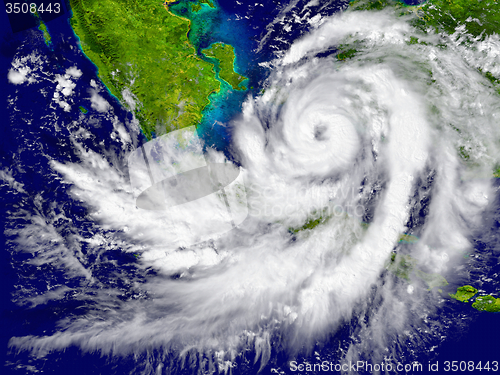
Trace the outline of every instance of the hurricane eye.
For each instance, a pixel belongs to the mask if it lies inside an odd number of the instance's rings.
[[[324,141],[328,139],[329,138],[327,132],[327,126],[323,125],[316,125],[314,128],[314,136],[315,140],[320,141]]]

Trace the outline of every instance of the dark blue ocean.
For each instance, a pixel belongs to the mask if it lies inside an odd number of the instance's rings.
[[[78,282],[56,271],[35,265],[28,266],[26,260],[30,255],[17,247],[14,232],[25,224],[23,217],[14,213],[21,211],[36,213],[50,217],[59,213],[53,209],[64,211],[64,216],[72,222],[61,220],[56,228],[64,238],[76,234],[85,237],[104,230],[85,220],[87,209],[83,203],[75,201],[69,193],[70,186],[63,184],[50,166],[48,161],[79,162],[71,141],[76,119],[84,118],[78,125],[86,128],[90,136],[80,142],[83,146],[100,154],[117,168],[127,172],[125,154],[146,141],[142,135],[134,131],[131,114],[107,91],[99,93],[110,103],[113,112],[125,126],[133,139],[129,150],[123,150],[119,141],[110,136],[114,128],[112,119],[93,109],[88,99],[91,80],[98,81],[95,66],[81,53],[68,22],[70,12],[65,4],[65,14],[47,23],[53,42],[51,47],[45,45],[37,28],[22,30],[12,27],[2,6],[0,18],[0,60],[2,76],[0,80],[0,114],[2,133],[0,140],[0,167],[9,177],[2,176],[0,213],[1,229],[0,276],[0,374],[29,374],[33,373],[85,375],[94,374],[129,374],[136,366],[134,358],[107,358],[98,353],[84,353],[76,346],[35,359],[27,352],[18,352],[9,346],[10,338],[54,332],[60,318],[81,314],[88,306],[77,299],[67,298],[30,308],[15,303],[17,294],[24,288],[42,289],[46,283],[69,284]],[[257,95],[269,71],[257,64],[274,59],[276,51],[286,49],[287,45],[308,30],[307,23],[285,34],[278,26],[269,33],[270,40],[280,39],[257,48],[267,26],[279,12],[283,4],[272,0],[259,4],[220,0],[221,20],[212,40],[205,40],[205,45],[221,40],[234,46],[237,54],[237,67],[249,80],[250,90],[244,93],[226,91],[213,100],[221,104],[217,110],[207,108],[205,140],[232,155],[225,148],[231,141],[230,129],[214,123],[225,123],[240,111],[242,102],[246,95]],[[498,342],[500,331],[500,314],[477,312],[470,305],[451,300],[443,308],[442,315],[462,317],[463,324],[449,329],[449,336],[424,348],[408,348],[407,358],[421,362],[426,374],[428,363],[439,363],[440,374],[444,374],[444,361],[500,361]],[[40,94],[46,87],[55,84],[49,80],[39,79],[36,83],[16,86],[8,82],[7,75],[15,56],[29,55],[35,50],[46,59],[45,64],[56,74],[63,74],[69,68],[76,66],[83,73],[75,87],[69,113],[53,103],[52,97]],[[471,279],[491,278],[490,285],[497,285],[500,272],[498,253],[500,238],[500,193],[497,208],[493,210],[482,232],[477,234],[474,243],[481,257],[471,260]],[[99,268],[93,270],[103,283],[111,282],[109,274],[117,266],[140,283],[142,275],[135,273],[133,266],[136,259],[116,249],[109,252],[107,262],[101,260]],[[356,329],[352,322],[347,323],[326,342],[316,347],[323,357],[334,360],[342,348],[347,348]],[[282,354],[277,352],[261,373],[270,375],[272,367],[291,374]],[[250,360],[254,352],[238,359],[240,366],[235,373],[255,374],[260,366]],[[322,14],[329,15],[342,8],[345,3],[321,7]],[[193,373],[193,369],[172,368],[174,374]],[[16,189],[12,181],[22,184],[23,194]],[[87,119],[91,117],[99,122],[99,127]],[[89,109],[84,116],[78,106]],[[481,275],[481,268],[488,270],[489,275]],[[299,8],[308,2],[301,1],[295,6]],[[449,321],[455,325],[458,319]],[[416,358],[410,351],[418,353]],[[304,359],[314,360],[313,356]]]

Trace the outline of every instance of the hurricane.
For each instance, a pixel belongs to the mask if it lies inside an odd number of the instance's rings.
[[[39,360],[72,347],[118,361],[132,358],[135,373],[229,373],[290,371],[289,362],[314,357],[345,363],[364,361],[387,364],[395,374],[397,363],[415,361],[419,349],[438,345],[459,320],[446,307],[448,295],[441,290],[465,270],[464,254],[475,254],[474,237],[491,218],[497,190],[493,177],[500,159],[500,96],[481,70],[499,74],[500,39],[495,35],[473,40],[462,29],[449,36],[414,26],[418,15],[389,8],[377,11],[346,10],[324,18],[265,65],[269,71],[261,90],[246,96],[239,113],[226,124],[232,142],[226,151],[204,144],[204,157],[214,163],[229,163],[239,167],[248,210],[246,219],[225,233],[193,243],[182,242],[176,233],[191,233],[195,221],[213,221],[215,201],[200,201],[175,212],[138,209],[127,165],[128,156],[139,147],[137,118],[120,119],[103,97],[97,82],[92,90],[93,105],[113,124],[113,147],[101,142],[94,131],[100,125],[92,120],[64,121],[54,119],[51,127],[64,127],[72,157],[64,161],[45,157],[57,187],[66,190],[71,203],[43,201],[27,192],[11,167],[2,169],[3,180],[22,202],[33,202],[34,210],[21,203],[9,208],[6,233],[17,255],[17,269],[35,267],[43,284],[17,289],[14,302],[26,308],[61,303],[71,298],[77,308],[44,332],[11,337],[9,345],[13,352],[25,352]],[[81,79],[76,66],[64,76],[46,78],[49,61],[13,61],[10,76],[20,90],[32,80],[54,79],[59,106],[72,105],[69,93]],[[353,326],[347,341],[336,336],[350,321]],[[340,49],[353,54],[347,58],[339,58]],[[198,128],[202,142],[206,129]]]

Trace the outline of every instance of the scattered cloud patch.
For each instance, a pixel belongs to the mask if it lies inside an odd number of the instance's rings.
[[[76,82],[73,82],[72,78],[77,79],[82,75],[81,71],[75,67],[67,68],[65,75],[56,74],[54,79],[57,84],[56,88],[56,92],[54,93],[53,100],[57,103],[66,111],[70,111],[71,107],[70,105],[65,99],[72,95],[73,91],[76,86]]]
[[[125,101],[131,110],[133,111],[135,110],[137,106],[136,104],[137,98],[130,90],[131,89],[125,89],[122,91],[122,95]]]
[[[99,95],[97,90],[90,90],[91,96],[90,100],[91,102],[91,107],[96,110],[100,112],[104,112],[108,111],[109,107],[110,107],[108,102],[100,95]]]
[[[38,75],[34,73],[41,68],[43,62],[42,57],[34,53],[20,58],[15,58],[12,63],[12,68],[8,71],[7,77],[10,83],[17,85],[22,84],[26,82],[31,83],[37,82]]]
[[[27,79],[27,74],[30,72],[29,68],[25,67],[18,70],[13,69],[9,70],[8,76],[8,80],[12,83],[18,85],[16,84],[21,84],[25,82]]]
[[[55,80],[58,83],[55,90],[60,92],[65,96],[70,96],[73,92],[73,90],[76,86],[77,85],[73,82],[68,74],[67,74],[63,76],[61,75],[56,75]]]
[[[80,71],[76,66],[74,67],[70,67],[72,68],[67,69],[66,74],[70,75],[75,78],[77,78],[81,77],[82,73],[81,69]]]

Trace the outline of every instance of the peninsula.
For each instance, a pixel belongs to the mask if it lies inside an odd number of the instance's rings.
[[[202,110],[210,103],[209,95],[220,90],[221,84],[217,78],[214,64],[203,60],[189,40],[190,20],[176,15],[169,11],[168,7],[171,0],[164,3],[154,0],[119,2],[115,0],[70,0],[72,15],[70,23],[86,56],[97,66],[99,77],[111,93],[134,112],[146,137],[150,139],[154,136],[185,127],[198,124],[202,117]],[[221,66],[221,78],[233,85],[241,83],[242,77]],[[222,52],[217,51],[213,56],[221,61],[221,65],[228,60],[228,53],[232,52],[234,61],[234,50],[224,47]],[[207,0],[202,0],[198,3],[207,3]]]

